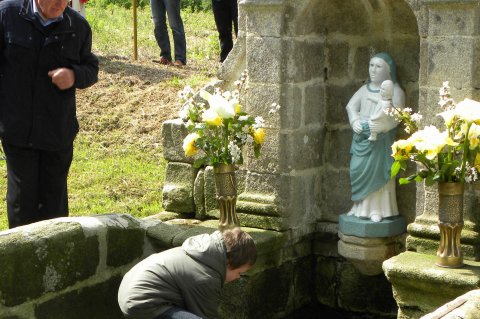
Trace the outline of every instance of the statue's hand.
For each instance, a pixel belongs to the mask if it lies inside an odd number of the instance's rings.
[[[355,133],[360,134],[362,131],[363,130],[361,122],[358,120],[352,123],[352,128]]]

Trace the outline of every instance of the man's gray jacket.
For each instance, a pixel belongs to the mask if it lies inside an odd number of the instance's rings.
[[[188,238],[181,247],[174,248],[148,257],[136,265],[124,276],[118,292],[118,301],[121,309],[127,318],[144,319],[153,319],[173,306],[182,308],[203,318],[213,319],[218,317],[217,309],[221,290],[225,279],[227,263],[225,246],[221,233],[217,231],[210,235],[204,234]]]

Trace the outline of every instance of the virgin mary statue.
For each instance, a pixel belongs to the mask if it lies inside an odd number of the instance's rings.
[[[369,120],[378,109],[378,105],[381,101],[380,87],[383,81],[391,80],[394,84],[392,103],[397,107],[404,107],[405,94],[397,82],[395,62],[388,53],[383,52],[377,54],[370,59],[369,66],[369,81],[358,90],[353,96],[346,107],[350,124],[353,130],[353,137],[350,151],[351,155],[350,172],[353,206],[347,214],[363,218],[369,218],[375,222],[380,222],[383,218],[398,215],[395,188],[395,180],[390,179],[390,168],[393,162],[391,155],[391,146],[395,138],[397,123],[394,118],[386,114],[374,121]],[[378,133],[377,138],[374,142],[368,139],[372,131]]]

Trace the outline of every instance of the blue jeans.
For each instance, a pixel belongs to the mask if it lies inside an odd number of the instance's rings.
[[[178,307],[172,307],[162,314],[156,318],[154,319],[202,319],[202,318],[185,310]]]
[[[184,28],[180,13],[180,0],[150,0],[152,15],[154,26],[154,34],[158,45],[161,51],[160,56],[172,61],[172,57],[169,37],[166,22],[166,18],[168,15],[168,21],[173,34],[175,54],[175,60],[179,60],[186,64],[186,41]]]

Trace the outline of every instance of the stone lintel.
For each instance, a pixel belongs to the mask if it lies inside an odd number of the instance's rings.
[[[406,232],[406,223],[403,216],[397,216],[385,218],[380,222],[373,222],[369,219],[358,218],[358,217],[343,214],[339,216],[339,231],[345,235],[350,235],[360,237],[376,238],[381,237],[390,237],[402,234]]]
[[[416,253],[407,251],[389,259],[383,263],[383,269],[388,279],[393,286],[394,296],[399,307],[399,313],[403,319],[418,318],[436,309],[447,302],[469,291],[480,287],[480,263],[466,260],[464,261],[465,266],[461,268],[443,268],[435,265],[436,256]]]

